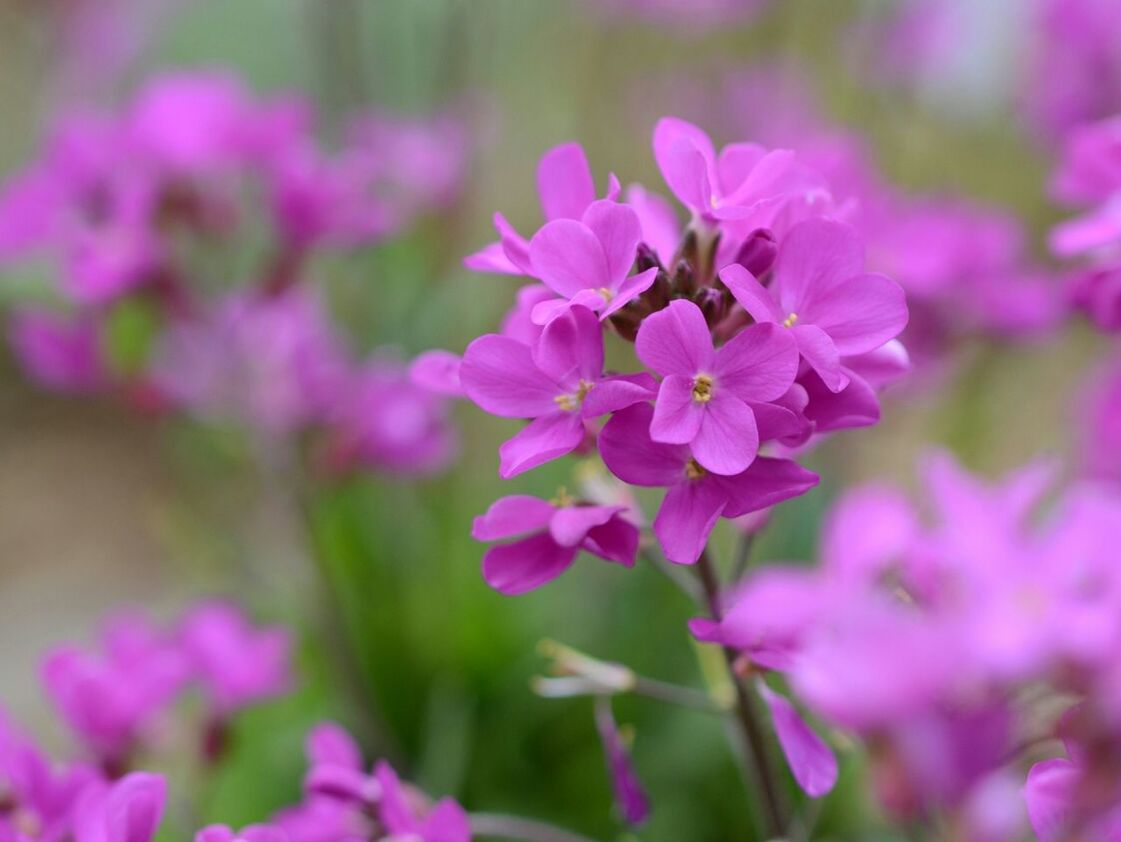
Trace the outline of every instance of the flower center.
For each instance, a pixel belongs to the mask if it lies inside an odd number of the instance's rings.
[[[614,298],[615,294],[611,289],[604,287],[599,287],[596,291],[606,302],[610,302]]]
[[[797,322],[799,318],[797,312],[791,312],[785,319],[782,323],[784,327],[789,328],[793,327]]]
[[[693,480],[699,479],[705,476],[707,472],[703,467],[698,464],[694,458],[690,458],[685,467],[685,474],[688,479]]]
[[[566,487],[562,486],[558,488],[554,497],[550,500],[550,504],[556,508],[568,508],[574,506],[577,501],[567,491]]]
[[[555,397],[554,401],[561,410],[567,412],[575,411],[580,408],[585,397],[595,384],[586,380],[581,379],[578,384],[575,392],[568,394],[562,394]]]
[[[712,393],[714,381],[712,375],[702,374],[698,374],[694,379],[693,383],[692,396],[693,400],[699,403],[708,403],[712,398]]]

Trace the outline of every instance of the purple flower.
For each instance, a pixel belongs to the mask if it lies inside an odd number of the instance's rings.
[[[655,442],[689,445],[696,461],[704,470],[723,475],[741,474],[756,458],[760,437],[752,405],[780,399],[789,389],[797,372],[799,359],[795,339],[781,328],[770,324],[747,326],[717,350],[701,310],[691,302],[678,300],[643,320],[634,345],[638,358],[662,377],[649,434]]]
[[[657,268],[652,268],[633,276],[629,275],[642,234],[639,218],[632,208],[604,199],[590,204],[579,220],[564,218],[549,222],[535,234],[528,247],[533,273],[570,305],[581,305],[599,314],[602,321],[650,288],[657,274]],[[533,321],[545,324],[566,306],[565,302],[544,302],[533,309]]]
[[[103,636],[104,652],[94,654],[72,646],[61,646],[48,653],[42,665],[42,679],[51,700],[68,725],[105,766],[118,769],[142,740],[160,713],[167,709],[190,675],[189,667],[174,642],[158,631],[141,616],[121,615],[108,622]]]
[[[579,144],[567,143],[549,150],[538,164],[537,180],[543,215],[547,223],[560,219],[580,220],[596,198],[595,185],[585,153]],[[465,259],[464,266],[476,271],[520,275],[535,275],[529,251],[530,244],[509,223],[501,213],[495,213],[494,224],[500,235],[500,241],[492,244]],[[613,200],[619,192],[619,185],[613,175],[605,198]]]
[[[764,287],[742,267],[734,264],[722,269],[721,279],[748,313],[759,322],[778,323],[792,332],[801,354],[831,391],[838,392],[848,383],[840,358],[872,352],[900,334],[907,322],[907,307],[903,290],[887,276],[865,272],[863,246],[855,231],[842,223],[814,220],[795,226],[781,243],[769,289]]]
[[[461,806],[450,798],[441,800],[433,805],[418,809],[416,797],[407,790],[389,764],[383,761],[376,765],[375,777],[381,787],[381,795],[378,807],[378,817],[391,836],[417,840],[421,842],[470,842],[471,834],[469,818]]]
[[[475,339],[466,350],[459,375],[466,395],[487,412],[503,417],[535,419],[530,425],[500,448],[500,476],[508,478],[576,450],[585,439],[585,420],[648,397],[652,389],[641,379],[611,378],[603,376],[604,357],[602,327],[593,313],[585,307],[575,306],[550,321],[532,350],[513,338],[492,334]]]
[[[179,633],[181,644],[194,669],[205,687],[215,716],[224,718],[249,703],[272,697],[284,692],[291,686],[290,665],[291,641],[286,631],[278,627],[255,628],[237,607],[229,603],[213,601],[198,604],[184,618]]]
[[[696,217],[711,223],[723,221],[733,222],[744,231],[769,226],[779,212],[793,199],[819,189],[818,180],[797,162],[790,150],[768,150],[756,144],[738,143],[727,146],[717,154],[710,139],[701,129],[680,119],[666,117],[657,122],[653,137],[654,155],[663,177],[672,192]]]
[[[1112,362],[1093,375],[1083,388],[1077,420],[1082,432],[1078,439],[1080,445],[1082,470],[1088,476],[1121,483],[1121,364]]]
[[[288,834],[281,828],[259,824],[246,827],[237,832],[225,825],[211,825],[199,831],[195,836],[195,842],[290,842]]]
[[[78,806],[74,822],[74,842],[152,842],[163,815],[167,796],[165,779],[161,776],[137,771],[126,776],[110,786],[104,784],[88,788]]]
[[[556,578],[570,567],[581,550],[628,567],[633,566],[639,539],[638,529],[623,516],[627,510],[624,506],[581,505],[567,499],[550,502],[532,496],[516,495],[497,500],[484,515],[475,519],[471,536],[480,541],[496,541],[523,535],[529,536],[490,548],[483,558],[483,574],[487,583],[504,594],[515,595],[532,590]]]
[[[14,314],[8,330],[9,342],[26,372],[41,385],[53,390],[84,393],[93,391],[103,385],[105,377],[96,327],[92,321],[82,318],[69,318],[49,312],[25,310]]]
[[[604,750],[609,775],[614,793],[616,804],[620,811],[623,819],[628,825],[635,826],[642,824],[649,815],[650,807],[648,798],[634,770],[629,751],[617,725],[609,697],[601,696],[596,699],[595,715],[597,728]]]
[[[691,455],[688,446],[659,443],[651,439],[650,430],[655,410],[649,404],[641,403],[616,413],[605,426],[599,437],[600,453],[609,469],[622,481],[639,486],[666,487],[668,491],[653,523],[653,529],[667,557],[676,563],[693,564],[699,557],[716,522],[721,517],[733,518],[768,507],[806,492],[817,484],[818,477],[789,460],[757,457],[745,471],[731,477],[706,471]]]

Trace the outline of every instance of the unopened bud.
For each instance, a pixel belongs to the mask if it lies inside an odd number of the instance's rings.
[[[643,242],[639,242],[637,249],[635,264],[636,272],[640,273],[656,267],[660,269],[664,269],[657,254],[652,247]]]
[[[777,240],[771,229],[759,228],[750,233],[739,250],[734,261],[747,269],[751,274],[758,278],[767,272],[773,264],[777,253]]]
[[[710,329],[722,321],[726,313],[726,306],[723,292],[712,287],[708,287],[699,291],[694,297],[694,301],[698,306],[705,318],[706,323]]]
[[[691,296],[696,290],[696,279],[692,263],[685,259],[680,259],[674,268],[671,284],[672,290],[675,295],[684,297]]]

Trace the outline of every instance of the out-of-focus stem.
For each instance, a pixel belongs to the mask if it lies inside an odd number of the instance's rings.
[[[711,713],[727,713],[726,708],[705,693],[689,688],[635,675],[633,693],[649,698],[677,705]]]
[[[588,837],[538,821],[500,814],[482,813],[473,813],[469,816],[472,836],[486,836],[523,842],[595,842]]]
[[[692,601],[698,604],[703,604],[703,595],[693,579],[688,576],[684,569],[678,567],[663,557],[656,551],[649,547],[641,547],[639,554],[668,578]]]
[[[730,582],[734,583],[738,582],[744,575],[748,566],[755,537],[755,533],[744,533],[739,542],[736,549],[736,553],[733,563]]]
[[[785,831],[786,825],[775,778],[771,770],[767,742],[756,715],[754,698],[746,684],[735,669],[736,652],[724,646],[723,651],[730,680],[735,690],[736,705],[735,712],[745,745],[745,753],[753,770],[762,795],[765,826],[770,837],[781,837]],[[708,612],[714,620],[719,621],[723,618],[719,581],[707,550],[702,553],[695,566],[701,583]]]

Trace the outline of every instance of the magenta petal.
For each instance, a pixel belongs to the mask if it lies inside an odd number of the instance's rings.
[[[803,169],[798,163],[794,153],[787,149],[776,149],[764,153],[744,176],[734,191],[725,197],[724,202],[729,205],[741,203],[755,203],[791,194],[795,190],[806,190],[811,187],[802,176]],[[750,159],[745,154],[743,162],[736,162],[741,167]]]
[[[500,446],[500,477],[508,479],[571,452],[582,443],[585,435],[584,423],[578,413],[561,411],[540,416],[520,432]]]
[[[777,404],[749,402],[749,404],[755,416],[760,443],[773,440],[799,439],[806,434],[810,426],[808,421],[805,417]]]
[[[611,283],[606,256],[599,241],[593,232],[583,223],[569,219],[561,219],[546,224],[534,236],[530,242],[530,257],[535,275],[558,294],[566,298],[571,298],[582,290],[590,288],[610,287]]]
[[[838,222],[822,220],[811,220],[793,227],[782,240],[774,267],[774,282],[780,293],[780,306],[786,313],[795,312],[800,313],[804,302],[811,296],[819,296],[839,283],[863,272],[864,252],[860,237],[850,226]]]
[[[594,313],[582,306],[575,306],[558,315],[547,324],[533,352],[535,366],[557,383],[575,389],[581,379],[593,383],[601,377],[604,361],[603,328]]]
[[[633,768],[629,753],[620,735],[611,708],[610,699],[601,696],[596,703],[596,723],[604,749],[616,803],[625,821],[632,826],[640,824],[649,816],[649,801]]]
[[[758,322],[781,322],[787,317],[780,310],[771,293],[745,268],[738,264],[731,264],[720,270],[720,279],[747,313]]]
[[[681,239],[681,226],[673,205],[661,196],[648,191],[640,185],[635,184],[628,187],[626,194],[626,201],[638,214],[642,232],[642,241],[653,249],[664,265],[669,264]]]
[[[530,320],[534,326],[544,326],[571,308],[571,302],[564,298],[549,298],[533,305],[530,311]]]
[[[763,457],[757,457],[747,470],[733,477],[714,476],[709,479],[719,486],[727,501],[725,516],[736,517],[773,506],[804,493],[818,484],[820,477],[791,460]]]
[[[613,284],[625,278],[635,260],[637,247],[641,237],[641,229],[639,219],[634,210],[628,206],[611,201],[602,200],[591,203],[584,214],[582,220],[600,242],[607,264],[607,277]]]
[[[580,219],[585,210],[596,199],[593,177],[584,151],[578,143],[571,142],[555,147],[547,152],[540,160],[537,172],[538,189],[544,216],[547,221],[559,219]]]
[[[511,275],[521,275],[525,273],[508,258],[502,242],[494,242],[471,254],[463,259],[463,265],[472,271]]]
[[[471,534],[474,539],[481,541],[494,541],[546,528],[557,510],[548,502],[536,497],[525,495],[512,495],[497,500],[490,506],[485,514],[474,519]]]
[[[434,349],[422,353],[414,359],[409,368],[410,380],[415,384],[434,393],[452,397],[463,397],[464,393],[459,377],[459,371],[462,364],[462,358],[449,351]]]
[[[420,830],[420,838],[426,842],[470,842],[471,838],[470,819],[465,810],[453,799],[447,798],[438,801],[425,818]]]
[[[460,379],[465,392],[471,400],[488,412],[504,417],[532,418],[556,411],[555,399],[560,392],[559,387],[534,365],[528,347],[512,338],[491,334],[475,339],[466,349],[460,371]]]
[[[724,147],[718,155],[716,166],[721,194],[728,196],[747,181],[759,163],[767,153],[766,148],[754,143],[734,143]]]
[[[828,389],[820,377],[810,372],[804,376],[803,386],[811,399],[804,414],[814,425],[817,432],[824,432],[869,426],[878,422],[880,418],[880,405],[875,391],[864,379],[848,373],[848,383],[838,393]]]
[[[797,343],[790,331],[772,324],[757,324],[745,328],[717,351],[714,370],[720,390],[729,392],[742,400],[769,401],[778,399],[785,394],[793,383],[799,367],[799,353]]]
[[[639,529],[633,524],[618,514],[604,524],[591,529],[582,545],[584,550],[607,560],[629,567],[634,565],[639,543]]]
[[[104,805],[105,829],[105,839],[109,842],[151,842],[160,823],[166,801],[166,782],[162,776],[143,772],[133,772],[114,783],[106,798]]]
[[[685,446],[657,444],[650,439],[649,430],[654,410],[649,404],[640,403],[618,412],[610,419],[601,432],[598,441],[601,456],[609,470],[618,478],[633,485],[652,487],[673,485],[682,479],[689,451]]]
[[[1024,795],[1032,828],[1042,842],[1056,842],[1064,838],[1073,812],[1074,804],[1082,774],[1076,765],[1065,759],[1051,759],[1034,764],[1028,774],[1024,790]]]
[[[675,118],[662,118],[655,127],[653,138],[653,148],[655,159],[666,183],[681,202],[695,211],[706,212],[711,208],[712,188],[709,172],[715,168],[715,151],[707,135],[696,126]]]
[[[848,375],[844,372],[838,352],[830,337],[821,329],[813,325],[797,325],[791,329],[801,354],[829,389],[834,392],[840,391],[848,382]]]
[[[350,734],[340,726],[331,722],[324,722],[315,726],[305,740],[305,752],[311,765],[330,765],[359,770],[362,764],[361,752]]]
[[[759,437],[754,414],[749,406],[732,395],[717,393],[705,406],[700,426],[691,444],[692,452],[698,463],[707,470],[719,475],[734,475],[746,470],[758,453]]]
[[[690,376],[711,369],[715,356],[710,331],[699,308],[690,301],[675,300],[667,307],[646,317],[639,328],[635,345],[636,354],[645,365],[661,375],[677,374]]]
[[[665,378],[660,386],[649,432],[650,438],[656,442],[672,444],[689,444],[697,435],[707,411],[707,405],[693,399],[694,381],[692,377],[675,374]]]
[[[626,278],[618,288],[608,304],[600,313],[600,318],[605,319],[626,305],[639,296],[652,286],[659,271],[657,267],[653,267],[643,272]]]
[[[797,782],[810,798],[819,798],[831,791],[836,782],[838,774],[837,760],[830,748],[805,722],[791,703],[784,697],[770,690],[761,679],[756,684],[758,691],[769,708],[777,736],[789,766]]]
[[[705,479],[683,481],[668,490],[653,524],[653,530],[668,560],[680,564],[694,564],[707,544],[708,537],[725,508],[726,498],[715,484]]]
[[[575,547],[581,543],[592,528],[604,525],[624,508],[616,506],[570,506],[556,510],[550,522],[549,531],[554,541],[565,547]]]
[[[907,324],[908,314],[905,294],[898,284],[886,276],[875,274],[863,274],[839,283],[823,294],[811,296],[799,317],[827,332],[840,355],[856,355],[873,351],[898,336]]]
[[[548,533],[540,533],[519,541],[490,548],[485,554],[483,560],[483,577],[491,587],[507,595],[517,595],[534,589],[556,578],[571,566],[577,554],[576,547],[563,547],[557,544]]]
[[[581,408],[583,418],[593,418],[608,413],[617,411],[643,401],[653,400],[657,395],[658,384],[648,375],[627,375],[606,378],[598,382],[585,398]]]
[[[504,254],[509,262],[519,270],[518,274],[532,275],[532,266],[529,254],[529,243],[505,218],[501,213],[494,213],[493,222],[500,236],[500,243]]]

